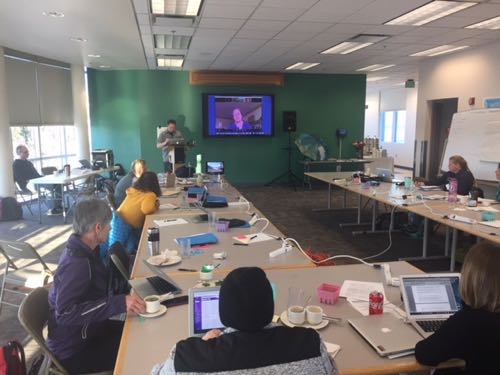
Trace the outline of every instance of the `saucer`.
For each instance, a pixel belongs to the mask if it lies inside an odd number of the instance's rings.
[[[281,313],[280,318],[281,322],[286,326],[291,327],[297,327],[312,328],[317,330],[325,327],[328,325],[329,321],[325,319],[323,319],[323,321],[316,325],[313,325],[306,322],[300,325],[294,324],[290,322],[289,323],[288,317],[287,310],[286,310]]]
[[[167,309],[167,307],[163,305],[160,305],[160,309],[157,312],[153,313],[139,313],[138,315],[144,318],[151,318],[158,317],[166,313]]]
[[[167,256],[160,254],[161,255],[157,255],[149,257],[146,261],[150,264],[156,266],[161,267],[173,265],[181,262],[182,258],[180,256],[176,255],[171,256]]]

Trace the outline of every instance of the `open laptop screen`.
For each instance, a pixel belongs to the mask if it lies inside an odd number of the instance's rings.
[[[212,329],[223,329],[224,327],[220,320],[219,313],[219,297],[220,287],[215,287],[211,288],[194,288],[190,290],[190,312],[189,316],[190,320],[190,335],[194,336],[203,334]]]
[[[450,274],[449,276],[445,275],[437,276],[406,276],[402,277],[403,297],[408,315],[413,318],[418,318],[419,316],[440,315],[450,315],[461,309],[462,305],[459,290],[459,274]]]

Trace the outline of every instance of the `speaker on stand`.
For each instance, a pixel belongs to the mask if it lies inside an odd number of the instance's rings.
[[[264,186],[270,186],[285,178],[286,177],[289,186],[294,188],[295,191],[298,185],[302,183],[301,179],[293,173],[291,166],[292,153],[291,138],[291,133],[297,131],[297,116],[296,111],[283,111],[283,129],[288,135],[288,147],[282,148],[287,151],[288,157],[288,167],[287,171],[283,173],[276,177]]]

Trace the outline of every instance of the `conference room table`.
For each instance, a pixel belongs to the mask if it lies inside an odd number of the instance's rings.
[[[335,166],[335,173],[345,172],[345,168],[347,168],[352,172],[348,172],[352,175],[354,171],[354,167],[361,166],[361,170],[364,170],[364,164],[372,163],[372,160],[362,159],[351,159],[332,158],[324,160],[299,160],[299,163],[303,165],[304,180],[304,184],[308,184],[311,190],[310,176],[308,175],[313,167]]]
[[[118,375],[148,374],[154,365],[166,360],[174,343],[188,337],[188,305],[170,307],[163,316],[147,319],[138,316],[130,317],[126,320],[114,373]],[[385,374],[425,370],[429,368],[416,362],[413,355],[391,360],[382,357],[350,327],[346,319],[362,316],[344,298],[340,298],[335,305],[321,304],[326,315],[343,318],[341,323],[330,322],[326,327],[318,331],[324,341],[340,345],[341,349],[335,359],[342,375]],[[265,271],[275,290],[275,314],[279,315],[288,308],[289,288],[303,289],[306,296],[312,296],[309,303],[320,305],[316,292],[317,287],[324,283],[341,285],[344,280],[369,281],[383,282],[384,278],[383,270],[362,264],[354,265],[330,266],[310,268],[269,269]],[[407,262],[389,262],[393,276],[404,274],[417,274],[422,272]],[[199,283],[197,275],[188,273],[178,276],[174,279],[185,292]],[[401,306],[400,288],[384,285],[386,299],[397,306]],[[225,273],[219,273],[218,277],[223,278]],[[455,361],[447,365],[460,363]]]
[[[64,223],[66,223],[67,211],[65,196],[66,198],[70,192],[69,187],[71,185],[76,181],[84,179],[108,172],[113,172],[119,169],[118,165],[107,168],[103,168],[95,170],[79,168],[72,169],[69,176],[64,172],[47,175],[37,178],[31,179],[30,182],[34,184],[37,190],[38,198],[39,223],[41,224],[42,220],[41,203],[41,188],[45,185],[60,185],[62,194],[61,201],[63,210],[62,214]]]

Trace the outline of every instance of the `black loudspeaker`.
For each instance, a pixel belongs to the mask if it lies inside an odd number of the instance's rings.
[[[297,116],[296,111],[283,111],[283,127],[284,131],[289,132],[295,132],[297,129]]]

